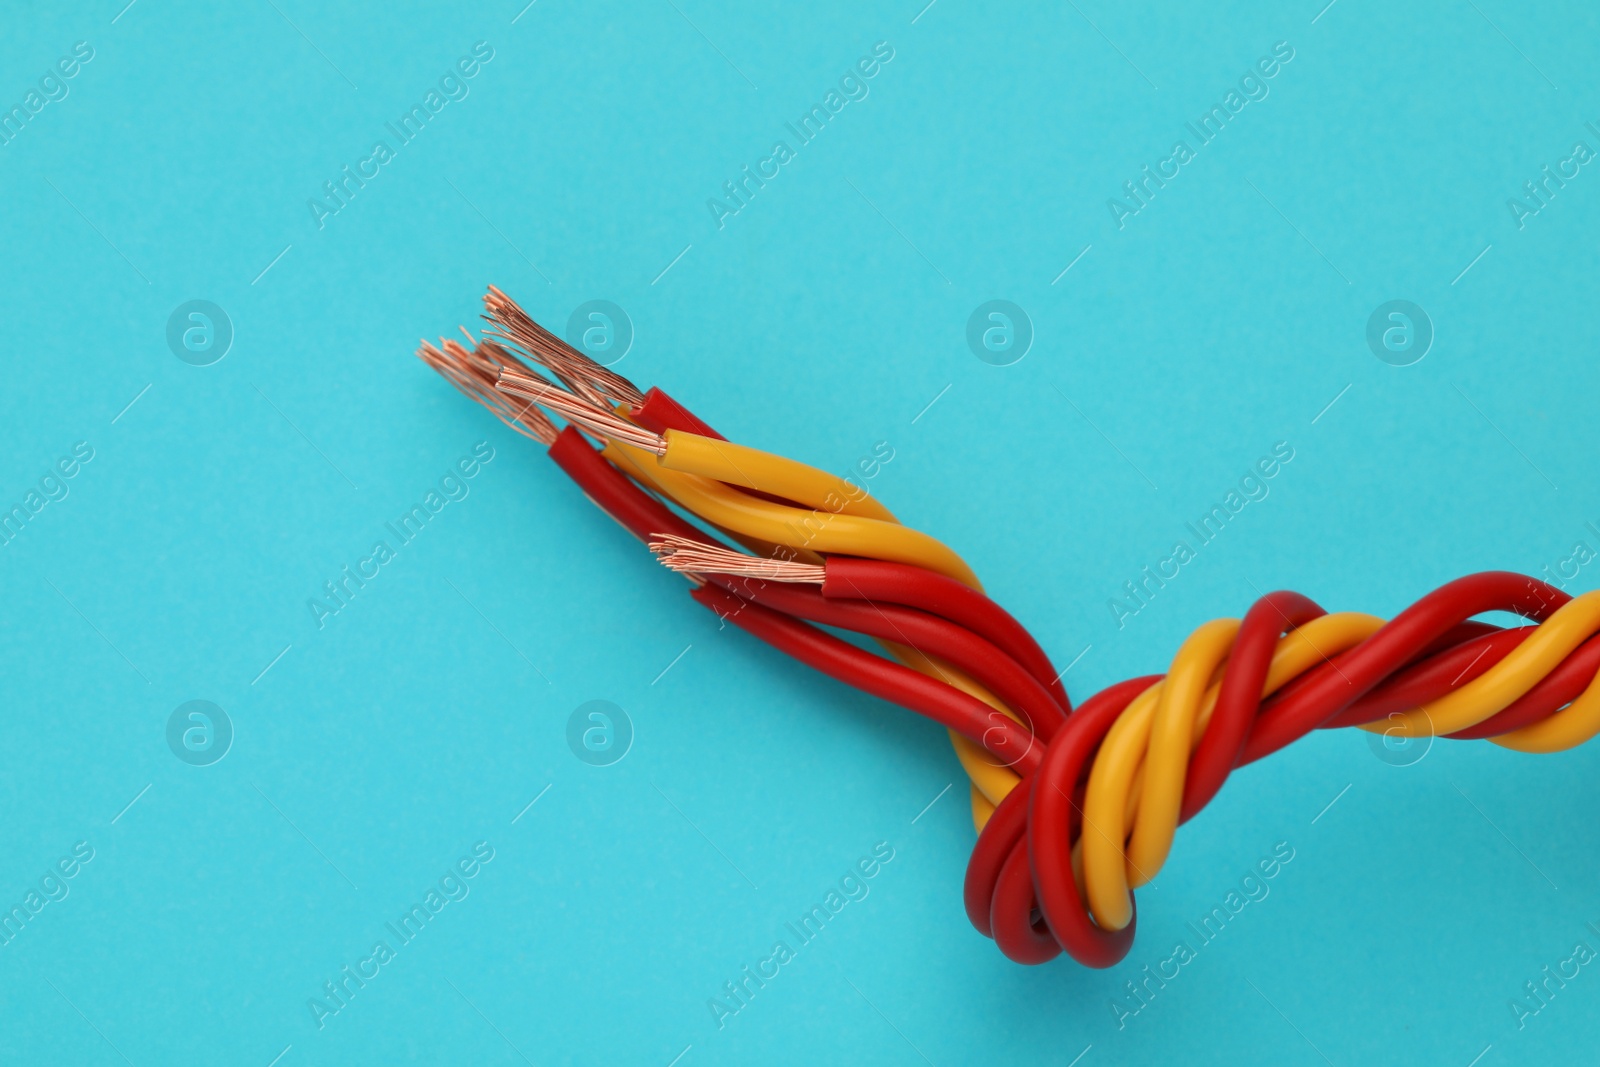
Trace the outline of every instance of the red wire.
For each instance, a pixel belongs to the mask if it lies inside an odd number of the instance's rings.
[[[1411,605],[1356,647],[1304,675],[1261,707],[1239,763],[1249,763],[1273,752],[1330,720],[1388,676],[1411,662],[1420,651],[1460,622],[1490,611],[1510,611],[1537,622],[1542,621],[1572,598],[1547,583],[1511,572],[1484,572],[1453,580]]]
[[[1028,721],[1030,728],[1047,742],[1066,719],[1052,695],[1006,651],[946,619],[897,604],[831,600],[815,587],[707,574],[708,579],[736,595],[797,618],[844,629],[903,645],[946,661],[973,678]]]
[[[632,418],[640,425],[658,434],[673,429],[719,440],[727,440],[658,387],[652,387],[645,395],[643,402],[632,409]]]
[[[717,587],[708,585],[695,588],[690,595],[728,621],[834,678],[886,700],[913,709],[983,746],[1004,764],[1025,775],[1037,770],[1045,749],[1023,725],[949,685],[865,651],[784,614],[740,598]]]
[[[1058,673],[1031,634],[1009,613],[985,595],[956,580],[907,564],[844,556],[830,556],[826,562],[826,578],[821,591],[827,597],[896,603],[939,615],[979,635],[1008,652],[1051,692],[1064,712],[1070,712],[1071,705]]]
[[[708,535],[673,512],[656,498],[646,493],[609,463],[573,426],[569,425],[562,430],[549,450],[549,455],[598,507],[640,540],[648,542],[655,534],[666,533],[707,543],[716,544]]]
[[[1180,822],[1189,820],[1217,794],[1233,767],[1238,764],[1256,716],[1266,678],[1280,637],[1285,631],[1303,625],[1326,612],[1308,598],[1292,592],[1275,592],[1262,597],[1250,608],[1242,622],[1224,674],[1212,718],[1194,750],[1187,775],[1180,812]]]

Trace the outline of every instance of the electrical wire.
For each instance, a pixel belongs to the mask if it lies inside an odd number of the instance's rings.
[[[1073,709],[1048,656],[1023,626],[986,596],[969,566],[942,543],[900,523],[882,503],[845,480],[783,457],[728,441],[659,388],[643,391],[548,333],[503,293],[493,288],[485,300],[490,331],[481,342],[424,344],[419,356],[517,432],[550,446],[551,456],[599,507],[692,581],[691,596],[724,619],[827,675],[946,725],[970,779],[977,837],[962,894],[969,920],[1015,961],[1039,964],[1065,951],[1086,965],[1108,967],[1126,955],[1137,923],[1133,889],[1150,881],[1168,859],[1177,827],[1213,800],[1233,770],[1275,752],[1313,730],[1352,726],[1393,738],[1483,739],[1522,752],[1556,752],[1600,734],[1600,591],[1573,598],[1537,579],[1504,571],[1468,575],[1431,592],[1389,620],[1352,612],[1330,613],[1296,592],[1269,592],[1239,618],[1206,622],[1184,641],[1166,672],[1114,684]],[[874,637],[898,663],[827,633],[824,626]],[[1519,615],[1530,624],[1503,629],[1474,619],[1495,610]],[[751,554],[732,549],[713,534],[741,543]]]

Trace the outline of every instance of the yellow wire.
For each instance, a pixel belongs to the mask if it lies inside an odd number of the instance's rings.
[[[1488,739],[1497,745],[1525,753],[1549,753],[1566,750],[1586,742],[1600,732],[1600,678],[1596,679],[1575,699],[1565,708],[1546,719]]]
[[[1151,730],[1137,820],[1127,849],[1127,869],[1134,872],[1158,870],[1165,863],[1177,825],[1198,709],[1218,666],[1226,660],[1240,625],[1237,619],[1218,619],[1202,626],[1186,641],[1162,685]],[[1143,884],[1141,879],[1130,884]]]
[[[1130,888],[1150,882],[1167,857],[1175,830],[1189,755],[1209,723],[1221,686],[1215,677],[1231,647],[1239,623],[1227,618],[1204,625],[1179,649],[1167,676],[1134,699],[1108,731],[1092,766],[1083,809],[1083,887],[1093,918],[1105,929],[1122,929],[1132,918]],[[1311,667],[1363,641],[1382,625],[1383,620],[1359,613],[1338,613],[1322,616],[1280,638],[1263,687],[1265,697]],[[1159,805],[1151,811],[1141,803],[1152,780],[1168,783],[1156,793]],[[1130,822],[1137,849],[1126,846]],[[1165,711],[1158,724],[1157,709]]]
[[[848,514],[890,522],[899,522],[885,506],[859,486],[805,464],[735,443],[669,429],[664,434],[668,450],[656,460],[661,467],[767,493],[825,512]]]
[[[784,558],[791,558],[796,562],[820,565],[825,561],[821,555],[806,549],[795,549],[758,538],[716,527],[731,538],[756,554],[770,559],[778,555],[777,549],[782,549]],[[670,494],[663,488],[658,478],[660,467],[647,461],[643,466],[637,465],[629,458],[618,453],[614,454],[607,451],[607,458],[625,474],[662,498],[672,499]]]
[[[1578,596],[1557,610],[1502,660],[1478,678],[1413,711],[1360,727],[1365,730],[1407,737],[1425,737],[1450,734],[1484,722],[1526,693],[1600,626],[1600,589]],[[1586,712],[1569,720],[1573,725],[1549,727],[1560,715],[1535,725],[1547,728],[1524,736],[1525,743],[1540,744],[1545,737],[1558,741],[1581,732],[1583,725],[1594,719],[1596,712]],[[1586,740],[1592,731],[1570,744]],[[1538,747],[1528,751],[1548,751]],[[1515,737],[1521,730],[1506,736]]]
[[[890,522],[853,515],[799,509],[754,498],[718,482],[658,467],[653,473],[655,482],[676,502],[715,525],[775,543],[822,552],[864,556],[921,566],[981,590],[981,584],[966,563],[943,543],[916,530]],[[613,440],[606,445],[605,454],[629,460],[636,468],[654,462],[654,454]]]

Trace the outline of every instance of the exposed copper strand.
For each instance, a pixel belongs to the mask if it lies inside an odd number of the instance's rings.
[[[554,443],[557,433],[555,426],[543,412],[530,403],[518,404],[496,390],[495,385],[503,366],[514,365],[531,374],[531,370],[502,348],[486,341],[469,350],[453,339],[441,339],[439,345],[423,340],[417,354],[422,360],[448,380],[456,389],[487,408],[513,431],[548,446]]]
[[[785,560],[767,559],[673,535],[654,534],[648,546],[661,564],[679,573],[715,573],[750,577],[782,582],[820,584],[825,580],[825,569],[821,566]]]
[[[555,411],[571,422],[599,437],[618,441],[660,455],[665,454],[666,443],[664,438],[625,420],[603,407],[597,406],[558,388],[543,379],[506,366],[500,370],[497,388],[501,393],[522,397]]]
[[[496,287],[490,286],[484,300],[489,313],[484,318],[496,327],[496,335],[528,352],[535,361],[545,366],[575,393],[593,403],[611,402],[635,406],[643,402],[643,394],[630,380],[602,365],[541,326],[517,303]]]

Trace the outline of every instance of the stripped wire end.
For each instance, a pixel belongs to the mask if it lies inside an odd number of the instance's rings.
[[[636,407],[644,402],[644,395],[632,382],[589,357],[539,325],[513,300],[495,286],[490,286],[484,298],[487,313],[484,317],[492,326],[491,334],[527,352],[533,361],[545,367],[575,394],[598,407],[619,404]]]
[[[502,369],[509,366],[517,367],[530,376],[533,371],[501,346],[491,341],[475,342],[470,350],[454,339],[442,339],[437,346],[423,339],[417,354],[422,360],[448,380],[461,392],[490,410],[497,418],[514,431],[547,446],[554,444],[557,434],[555,424],[530,402],[515,403],[494,388]]]
[[[594,404],[561,389],[536,375],[505,365],[499,371],[496,388],[500,393],[522,398],[550,409],[598,438],[617,441],[659,455],[665,455],[667,443],[663,437],[627,421],[600,404]]]
[[[696,574],[724,574],[791,583],[821,584],[825,579],[824,566],[754,556],[707,543],[667,534],[654,534],[648,546],[662,565],[679,573]]]

